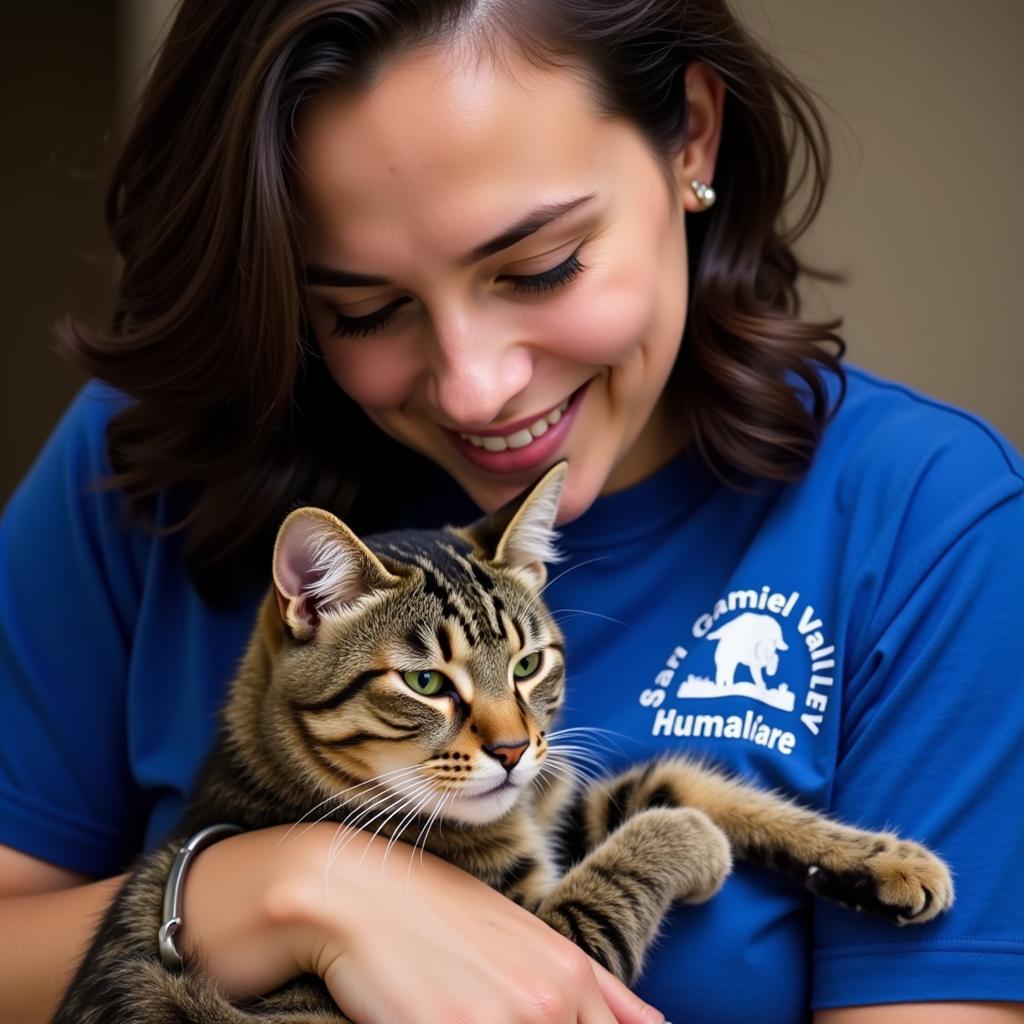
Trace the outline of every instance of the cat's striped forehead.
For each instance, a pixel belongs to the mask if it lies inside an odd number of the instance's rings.
[[[386,563],[389,559],[407,566],[421,568],[427,563],[443,576],[451,579],[461,585],[472,581],[474,577],[470,560],[473,550],[469,542],[463,537],[449,529],[433,530],[408,529],[377,534],[364,539],[367,546]],[[477,571],[483,571],[474,559]]]
[[[436,531],[407,530],[377,535],[367,539],[367,544],[392,571],[404,567],[412,570],[422,597],[428,599],[439,617],[455,625],[471,648],[497,641],[509,643],[513,650],[522,649],[545,636],[547,630],[533,593],[509,573],[498,570],[479,555],[465,537],[448,529]],[[446,660],[450,659],[451,636],[421,621],[409,630],[406,639],[412,647],[422,647],[427,632],[436,638]]]

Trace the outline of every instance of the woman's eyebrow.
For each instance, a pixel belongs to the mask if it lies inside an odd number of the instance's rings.
[[[460,263],[467,265],[477,262],[517,243],[570,211],[594,198],[596,194],[592,193],[559,203],[542,205],[528,213],[515,224],[490,240],[476,247],[460,259]]]
[[[558,203],[548,204],[535,208],[513,225],[496,236],[476,247],[458,260],[463,265],[470,265],[510,247],[581,205],[595,198],[595,194],[591,193]],[[306,284],[313,286],[340,287],[370,287],[387,285],[391,283],[387,278],[311,264],[305,267]]]

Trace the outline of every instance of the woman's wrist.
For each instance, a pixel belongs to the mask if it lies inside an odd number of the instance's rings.
[[[175,937],[182,924],[183,887],[191,864],[201,851],[219,840],[238,834],[243,830],[238,826],[222,822],[204,829],[182,841],[174,858],[164,890],[162,912],[162,922],[158,932],[158,953],[163,964],[168,970],[177,971],[183,967],[183,960],[176,944]]]
[[[287,867],[266,890],[263,906],[266,918],[290,944],[292,955],[301,973],[313,973],[323,977],[332,965],[349,947],[363,917],[362,900],[366,881],[372,883],[379,873],[358,871],[359,866],[374,854],[367,846],[380,845],[369,834],[358,832],[339,838],[335,825],[316,825],[311,828],[301,826],[283,839],[281,849],[292,846]],[[359,884],[353,883],[358,874]]]
[[[335,933],[323,930],[324,916],[314,914],[316,866],[323,893],[323,870],[333,828],[294,829],[284,826],[247,833],[218,842],[198,855],[191,866],[184,892],[183,925],[177,937],[180,950],[200,961],[228,998],[238,1001],[267,993],[302,973],[315,972],[324,949],[332,947]]]

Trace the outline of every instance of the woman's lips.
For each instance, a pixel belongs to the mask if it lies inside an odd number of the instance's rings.
[[[460,436],[465,440],[469,440],[476,448],[482,448],[491,452],[500,452],[509,449],[519,449],[527,446],[547,432],[549,428],[555,426],[568,407],[570,399],[566,398],[558,406],[541,416],[515,422],[500,430],[483,431],[479,434],[461,432]]]
[[[586,388],[585,384],[567,400],[544,416],[509,425],[499,434],[493,431],[475,435],[446,430],[456,449],[470,462],[479,468],[495,473],[518,473],[534,469],[552,457],[557,451],[570,430]],[[519,447],[508,447],[508,440],[514,443],[525,441],[524,432],[530,432],[531,440]],[[489,450],[488,446],[497,447],[499,443],[505,445],[504,450]],[[547,424],[543,431],[538,424],[542,421]]]

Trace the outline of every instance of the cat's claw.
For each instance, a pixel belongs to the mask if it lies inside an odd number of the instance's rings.
[[[851,867],[816,864],[808,866],[805,883],[808,889],[825,899],[888,919],[899,925],[925,923],[952,906],[954,895],[953,882],[947,866],[937,857],[919,844],[885,835],[872,853],[857,865]]]

